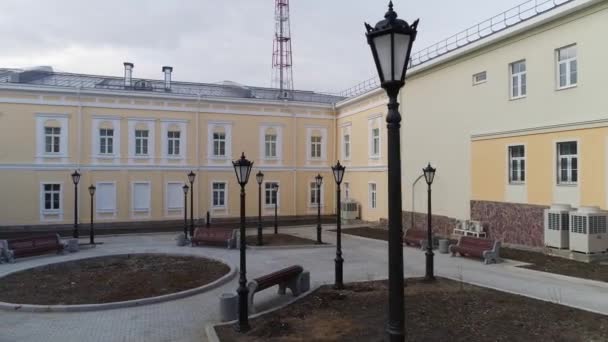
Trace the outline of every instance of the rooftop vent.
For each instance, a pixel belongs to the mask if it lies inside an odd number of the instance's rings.
[[[162,70],[164,74],[164,83],[165,91],[170,91],[171,89],[171,77],[173,69],[173,67],[169,66],[164,66],[163,65]]]
[[[132,85],[132,74],[134,66],[134,64],[129,62],[124,62],[124,86],[127,87],[131,87]]]

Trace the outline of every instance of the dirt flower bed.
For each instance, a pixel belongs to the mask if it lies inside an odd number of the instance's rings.
[[[388,230],[383,228],[378,228],[360,227],[358,228],[347,228],[341,230],[343,234],[347,234],[375,239],[379,240],[388,241]],[[336,230],[330,230],[334,232]]]
[[[603,341],[608,334],[608,317],[550,303],[442,279],[430,284],[417,279],[409,279],[405,288],[406,341]],[[308,296],[283,309],[251,320],[252,330],[245,334],[236,333],[231,325],[215,328],[222,342],[235,342],[239,341],[260,342],[332,341],[351,342],[382,341],[387,314],[388,284],[384,281],[348,284],[345,291],[334,291],[331,286],[324,286]]]
[[[587,263],[546,255],[542,253],[502,247],[500,252],[501,257],[520,261],[530,263],[531,265],[521,267],[542,271],[570,276],[608,282],[608,265],[604,265],[597,263]]]
[[[302,245],[312,245],[317,244],[315,240],[299,237],[291,235],[278,233],[279,234],[263,234],[263,246],[279,246]],[[257,235],[248,235],[246,240],[248,245],[257,246]]]
[[[156,254],[132,254],[130,255],[99,257],[53,264],[22,271],[0,278],[0,301],[20,304],[65,305],[104,303],[138,299],[163,295],[177,292],[201,286],[213,282],[229,272],[229,267],[221,262],[198,257],[178,256],[171,256]]]

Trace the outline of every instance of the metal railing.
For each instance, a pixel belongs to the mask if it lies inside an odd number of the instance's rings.
[[[571,2],[576,0],[529,0],[510,9],[481,22],[455,34],[439,42],[413,53],[410,59],[409,68],[421,65],[455,50],[461,48],[516,25]],[[375,76],[341,92],[340,96],[353,97],[362,94],[376,88],[380,85],[378,77]]]

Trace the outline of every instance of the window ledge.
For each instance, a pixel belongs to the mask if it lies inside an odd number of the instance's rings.
[[[151,159],[151,156],[149,155],[133,155],[129,158],[136,159]]]
[[[273,209],[274,211],[275,206],[274,204],[268,205],[269,204],[265,204],[264,207],[264,209]],[[279,205],[278,204],[277,209],[279,209],[282,207]]]
[[[116,213],[116,209],[98,209],[97,208],[96,213],[101,214],[114,214]]]
[[[117,159],[120,157],[115,154],[96,154],[94,157],[98,159]]]
[[[261,160],[268,161],[279,161],[282,159],[279,157],[263,157],[263,159]]]
[[[228,208],[225,206],[213,206],[212,209],[215,210],[225,210]]]
[[[133,209],[132,211],[135,213],[148,213],[150,209],[148,208],[143,209],[139,208],[140,209]]]
[[[510,101],[514,101],[521,100],[527,98],[527,95],[523,95],[524,96],[510,97],[509,101],[510,99]]]
[[[578,186],[578,183],[558,183],[555,185],[562,187],[574,187]]]
[[[524,186],[527,184],[524,182],[509,182],[509,184],[507,185],[514,186]]]
[[[44,209],[46,210],[42,210],[42,214],[45,215],[59,215],[63,214],[63,211],[61,210],[50,210]]]
[[[369,159],[376,160],[382,159],[381,158],[381,156],[379,155],[371,155],[370,154]]]
[[[561,87],[557,87],[556,90],[556,91],[560,91],[570,89],[575,88],[579,85],[577,84],[572,84],[574,85],[570,85]]]
[[[210,158],[208,159],[213,160],[228,160],[231,158],[228,156],[217,156],[213,155],[208,157]]]
[[[36,157],[45,158],[67,158],[68,156],[67,154],[63,153],[44,153],[39,155]]]
[[[165,155],[166,160],[167,159],[174,160],[183,160],[184,158],[183,156],[179,155]]]

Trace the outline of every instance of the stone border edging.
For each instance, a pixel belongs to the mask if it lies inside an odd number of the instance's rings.
[[[316,244],[304,245],[285,245],[271,246],[267,246],[247,245],[247,248],[249,248],[253,250],[272,250],[295,249],[318,248],[325,248],[334,247],[335,245],[329,243],[325,243],[320,245]]]
[[[0,302],[0,310],[8,311],[31,312],[76,312],[105,310],[139,306],[163,302],[182,298],[209,291],[223,285],[233,279],[236,275],[236,268],[230,263],[216,257],[207,256],[203,257],[190,254],[172,253],[135,252],[133,253],[125,253],[111,254],[58,262],[35,266],[33,268],[72,261],[81,260],[104,257],[129,255],[138,254],[160,254],[170,256],[189,256],[197,258],[205,258],[220,262],[228,266],[230,269],[227,274],[212,282],[198,287],[174,293],[159,296],[116,302],[93,304],[59,305],[18,304],[14,303]],[[24,271],[29,269],[24,269],[5,274],[0,279],[13,273]]]
[[[321,286],[329,284],[319,284],[318,286],[312,287],[306,292],[297,297],[292,298],[292,299],[276,307],[268,309],[264,311],[249,315],[249,319],[254,319],[260,316],[265,315],[284,308],[308,296],[318,290]],[[225,322],[208,324],[205,328],[205,331],[209,342],[221,342],[214,328],[221,326],[234,324],[237,320],[232,321]]]

